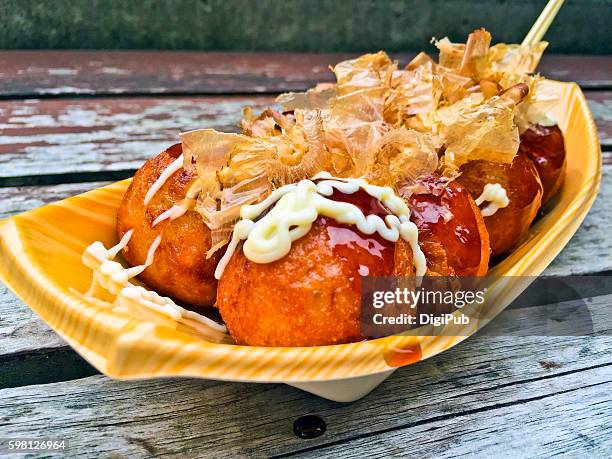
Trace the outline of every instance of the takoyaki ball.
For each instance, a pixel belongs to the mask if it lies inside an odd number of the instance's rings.
[[[557,125],[549,126],[535,125],[521,134],[521,138],[520,149],[533,161],[541,179],[543,187],[542,205],[557,193],[563,181],[566,167],[566,158],[563,134]]]
[[[419,232],[419,243],[427,261],[427,275],[458,276],[479,276],[487,273],[489,258],[489,237],[483,218],[470,193],[456,182],[445,183],[432,176],[421,181],[424,192],[412,194],[407,200],[411,211],[411,220],[417,225]]]
[[[305,236],[294,241],[289,253],[278,261],[262,264],[249,261],[238,246],[218,283],[217,304],[231,335],[238,344],[262,346],[305,346],[328,345],[362,340],[360,329],[360,276],[415,275],[410,245],[401,239],[395,243],[384,239],[377,234],[365,235],[354,227],[341,224],[330,218],[319,216]],[[388,211],[362,190],[350,196],[336,191],[331,199],[355,203],[367,214],[387,215]]]
[[[486,184],[500,184],[506,191],[509,202],[507,207],[498,209],[496,213],[484,218],[489,235],[492,257],[498,256],[509,251],[521,240],[528,230],[541,205],[543,190],[538,173],[533,163],[524,152],[519,151],[511,164],[494,163],[482,160],[471,161],[461,166],[461,175],[455,180],[469,191],[475,199],[480,196]]]
[[[153,221],[162,213],[184,198],[189,185],[195,174],[182,169],[171,175],[145,207],[144,200],[147,192],[162,173],[182,152],[181,144],[177,144],[148,161],[137,171],[125,195],[118,211],[117,224],[118,237],[121,238],[128,230],[133,229],[133,234],[124,252],[124,257],[131,266],[143,264],[146,259],[148,250],[157,236],[161,234],[161,242],[154,254],[153,264],[145,269],[139,277],[146,284],[161,294],[195,306],[209,306],[215,302],[216,285],[214,271],[221,253],[207,259],[206,253],[212,245],[210,231],[197,212],[190,210],[180,217],[174,220],[167,219],[152,227]]]

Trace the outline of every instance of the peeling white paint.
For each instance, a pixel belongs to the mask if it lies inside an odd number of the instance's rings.
[[[101,73],[113,75],[128,75],[132,73],[128,70],[115,67],[102,67],[99,71],[99,73]]]
[[[52,88],[34,88],[33,91],[39,94],[46,94],[53,95],[70,93],[77,94],[89,94],[94,92],[90,89],[70,86],[59,86]]]
[[[74,75],[76,75],[80,72],[76,69],[70,68],[50,68],[46,70],[49,75],[59,76]]]

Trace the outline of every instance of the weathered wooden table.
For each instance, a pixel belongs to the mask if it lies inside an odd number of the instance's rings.
[[[612,337],[473,337],[442,355],[397,371],[387,382],[359,402],[344,405],[326,401],[283,385],[250,385],[198,380],[113,381],[95,372],[20,301],[0,284],[0,438],[66,438],[69,442],[68,456],[229,455],[371,456],[550,455],[612,455]],[[0,52],[0,219],[131,175],[142,162],[177,140],[179,131],[205,127],[234,131],[244,103],[260,108],[271,103],[278,92],[305,88],[332,77],[326,66],[345,57],[337,55],[174,53],[137,52]],[[592,274],[612,269],[612,57],[546,56],[540,70],[553,79],[577,81],[584,89],[599,128],[604,157],[601,193],[582,227],[548,270],[547,274]],[[315,439],[301,439],[293,433],[294,420],[310,413],[320,416],[327,423],[327,432]]]

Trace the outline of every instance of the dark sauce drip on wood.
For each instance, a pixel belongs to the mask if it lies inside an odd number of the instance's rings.
[[[293,424],[293,432],[298,438],[307,439],[311,439],[316,438],[324,434],[326,430],[326,423],[322,418],[316,415],[306,415],[295,420]]]

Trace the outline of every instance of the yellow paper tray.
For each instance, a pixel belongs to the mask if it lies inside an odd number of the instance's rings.
[[[103,302],[84,301],[76,292],[86,291],[91,279],[91,271],[81,263],[81,254],[92,241],[100,239],[107,247],[116,243],[115,228],[116,212],[129,181],[124,181],[33,210],[0,222],[0,279],[39,315],[80,354],[96,368],[109,376],[122,379],[184,376],[247,382],[278,382],[287,383],[328,398],[340,401],[354,400],[364,395],[381,382],[397,367],[433,356],[461,342],[467,336],[395,336],[351,344],[302,348],[266,348],[213,343],[168,321],[151,320],[115,311]],[[596,128],[582,92],[575,83],[547,82],[560,94],[560,102],[552,114],[565,134],[568,167],[564,184],[552,209],[534,225],[523,244],[492,270],[491,274],[509,276],[538,276],[562,249],[578,228],[594,201],[601,178],[601,155]],[[508,285],[499,285],[495,293],[496,307],[501,312],[527,285]]]

